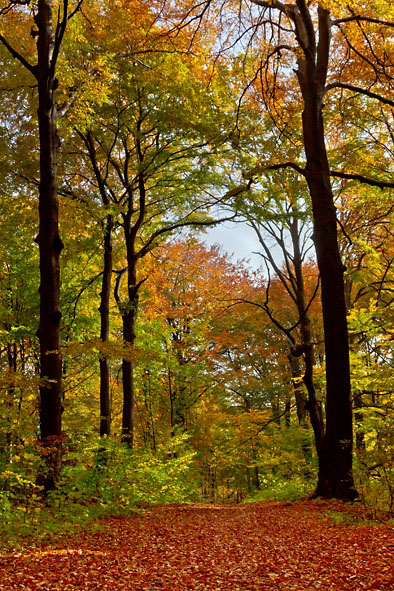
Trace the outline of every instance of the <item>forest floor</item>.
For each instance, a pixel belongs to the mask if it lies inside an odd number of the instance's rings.
[[[28,550],[0,554],[0,591],[70,591],[74,590],[127,591],[370,591],[394,591],[394,531],[390,526],[337,523],[325,515],[332,504],[302,501],[292,503],[274,502],[239,505],[202,505],[164,506],[149,508],[143,514],[124,518],[105,520],[102,530],[82,533]],[[347,521],[354,514],[343,505],[338,505],[340,520]]]

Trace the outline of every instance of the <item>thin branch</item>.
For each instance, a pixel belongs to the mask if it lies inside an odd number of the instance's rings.
[[[388,188],[394,188],[394,182],[380,181],[376,179],[372,179],[359,174],[347,173],[339,171],[330,171],[330,176],[335,177],[352,180],[357,180],[362,183],[368,184],[372,186],[375,186],[381,189]]]
[[[30,0],[12,0],[7,6],[0,9],[0,15],[6,14],[11,11],[14,7],[16,5],[28,5],[30,2]]]
[[[171,225],[163,227],[152,234],[144,245],[137,254],[138,258],[144,257],[149,251],[156,238],[165,233],[168,233],[180,228],[189,227],[205,227],[219,224],[220,223],[233,220],[237,217],[238,213],[236,213],[229,217],[217,219],[210,221],[194,221],[186,220],[181,222],[175,223]]]
[[[294,9],[295,5],[288,5],[278,0],[264,1],[266,0],[251,0],[252,3],[258,6],[265,8],[272,9],[272,8],[280,10],[280,11],[288,16],[292,11]]]
[[[353,241],[352,240],[346,231],[346,230],[341,220],[337,216],[337,222],[339,225],[343,234],[348,241],[349,245],[353,245]]]
[[[272,170],[277,170],[289,168],[293,169],[303,176],[305,176],[305,168],[303,168],[297,164],[289,161],[289,162],[280,163],[272,165],[268,165],[262,164],[257,165],[250,171],[243,174],[243,179],[244,177],[246,181],[250,179],[254,176],[261,173]]]
[[[351,22],[361,22],[359,21],[369,22],[374,24],[378,24],[390,27],[394,27],[394,22],[388,21],[384,21],[382,20],[369,17],[361,16],[353,16],[349,17],[346,17],[341,19],[337,19],[332,22],[332,25],[337,26],[344,23]]]
[[[373,98],[384,104],[387,104],[394,107],[394,100],[384,97],[378,94],[366,89],[352,85],[340,82],[334,82],[326,86],[324,90],[324,95],[330,90],[334,88],[341,88],[353,91],[354,92],[365,95],[371,98]]]
[[[70,20],[74,17],[77,12],[79,12],[84,1],[85,0],[79,0],[75,8],[68,16],[68,20]]]
[[[16,59],[37,79],[37,67],[31,64],[14,48],[10,45],[3,35],[0,34],[0,41],[6,48],[12,56]]]
[[[99,277],[103,275],[103,271],[101,271],[87,282],[79,291],[75,298],[74,303],[72,317],[71,321],[68,327],[72,326],[76,318],[76,316],[77,306],[80,299],[83,294]]]
[[[377,302],[379,302],[380,301],[382,292],[384,288],[383,289],[383,285],[386,279],[388,273],[394,261],[394,258],[392,258],[388,263],[388,264],[386,267],[385,271],[381,280],[379,283],[379,285],[377,297]]]
[[[285,408],[285,410],[281,413],[273,417],[261,425],[259,427],[255,433],[251,436],[245,439],[231,448],[229,449],[235,449],[254,439],[256,436],[272,423],[278,421],[278,420],[289,412],[289,410],[296,408],[296,403],[295,403],[289,407],[291,408]]]

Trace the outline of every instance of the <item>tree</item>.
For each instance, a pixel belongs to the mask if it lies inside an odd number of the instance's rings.
[[[46,491],[54,488],[60,471],[61,459],[62,367],[60,347],[60,256],[63,246],[59,233],[57,187],[57,164],[59,141],[57,122],[62,113],[56,102],[56,92],[59,84],[56,74],[61,47],[68,22],[78,11],[82,3],[81,0],[70,10],[68,0],[60,3],[56,24],[52,23],[54,9],[52,0],[38,0],[37,5],[31,8],[32,22],[32,36],[37,38],[37,64],[30,63],[30,56],[24,57],[1,33],[0,40],[12,56],[16,60],[36,79],[38,91],[38,117],[40,160],[39,205],[39,230],[36,240],[39,246],[40,258],[40,322],[38,332],[40,344],[40,440],[43,446],[47,472],[40,478]],[[3,12],[18,10],[25,16],[30,1],[11,2]],[[27,27],[24,34],[28,36]]]
[[[135,340],[140,288],[146,279],[139,275],[139,262],[169,234],[183,227],[199,227],[220,223],[210,213],[210,208],[227,200],[231,196],[248,190],[250,183],[243,183],[219,196],[214,194],[222,180],[214,154],[215,146],[223,142],[222,127],[225,115],[215,103],[214,92],[202,99],[198,63],[195,70],[178,55],[165,55],[158,57],[146,57],[143,64],[120,60],[118,64],[118,86],[114,88],[111,105],[105,105],[87,130],[83,129],[76,131],[82,142],[81,154],[92,172],[83,175],[83,184],[88,176],[90,185],[98,189],[104,206],[108,209],[109,203],[118,213],[117,222],[122,229],[124,241],[125,265],[117,274],[114,291],[115,297],[123,323],[123,339],[130,353],[122,360],[123,406],[123,438],[131,447],[133,443],[134,407],[134,369],[132,356]],[[211,108],[214,113],[203,121],[197,110],[202,100],[206,101],[205,109]],[[126,290],[121,286],[126,277]],[[156,84],[159,75],[160,87]]]
[[[385,50],[383,28],[394,26],[383,14],[384,9],[379,7],[376,19],[369,16],[370,3],[361,4],[358,11],[329,3],[297,1],[293,3],[276,1],[251,0],[252,9],[241,12],[239,2],[207,2],[194,7],[183,19],[180,26],[186,26],[203,17],[211,7],[229,16],[235,6],[241,17],[243,29],[236,28],[237,43],[252,29],[254,35],[248,43],[250,56],[252,44],[256,46],[256,63],[254,75],[250,78],[242,96],[259,87],[262,103],[269,112],[282,137],[290,141],[289,146],[296,145],[299,135],[293,125],[300,105],[302,109],[302,144],[306,158],[306,166],[299,165],[296,150],[289,161],[270,162],[269,156],[244,177],[251,178],[258,172],[267,169],[293,168],[307,180],[312,203],[315,247],[321,279],[322,301],[325,336],[327,391],[327,426],[320,461],[320,473],[316,494],[328,497],[335,496],[351,499],[356,495],[352,475],[352,414],[350,392],[350,374],[343,273],[343,267],[338,246],[336,213],[330,177],[354,179],[384,188],[393,186],[390,180],[369,178],[361,174],[330,169],[327,151],[323,117],[324,100],[328,102],[332,89],[337,88],[355,92],[384,105],[393,105],[390,96],[390,61]],[[365,85],[376,86],[376,92],[349,82],[355,64]],[[356,30],[360,49],[352,44],[350,37]],[[335,45],[331,45],[331,36],[336,31]],[[250,59],[244,62],[250,67]]]
[[[316,285],[311,294],[307,294],[304,276],[308,267],[306,259],[312,248],[309,209],[305,206],[302,193],[303,187],[293,179],[293,173],[283,173],[279,176],[276,172],[274,178],[275,186],[270,181],[269,174],[261,183],[269,197],[259,209],[257,196],[252,200],[248,211],[248,202],[243,207],[249,223],[255,231],[262,248],[261,254],[269,274],[269,279],[265,289],[265,297],[251,303],[264,310],[276,327],[284,334],[289,344],[289,360],[294,376],[294,386],[299,418],[302,423],[308,409],[315,437],[316,450],[320,455],[324,434],[324,426],[313,377],[313,369],[315,362],[313,328],[311,324],[310,308],[318,292],[319,278],[316,278]],[[270,270],[274,271],[276,278],[282,283],[296,312],[296,317],[291,326],[284,324],[278,311],[272,310],[270,303],[271,282]],[[302,379],[308,394],[308,400],[304,400],[299,381],[301,374],[299,358],[304,360],[305,370]],[[279,262],[276,250],[280,253],[283,265]],[[309,272],[313,271],[309,262]]]

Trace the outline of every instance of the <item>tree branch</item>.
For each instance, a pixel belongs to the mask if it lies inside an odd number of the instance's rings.
[[[144,245],[137,254],[138,258],[141,258],[147,254],[156,238],[165,233],[168,233],[179,228],[188,227],[202,227],[214,225],[227,221],[232,221],[237,217],[237,213],[236,213],[229,217],[218,219],[210,221],[193,221],[187,220],[183,221],[167,226],[161,228],[152,234]]]
[[[0,34],[0,41],[6,48],[12,56],[16,59],[36,78],[37,78],[37,66],[35,66],[29,63],[17,50],[12,47],[4,37],[4,36]]]
[[[305,169],[293,162],[283,162],[285,163],[280,163],[272,165],[262,165],[262,164],[255,166],[252,170],[248,172],[243,174],[243,178],[246,180],[251,180],[253,176],[271,170],[278,170],[288,168],[292,168],[300,174],[305,176]]]
[[[324,95],[330,90],[334,88],[341,88],[353,91],[354,92],[365,95],[371,98],[373,98],[385,104],[392,106],[394,106],[394,100],[383,97],[380,95],[363,88],[348,84],[339,82],[335,82],[327,85],[324,90]]]
[[[16,5],[28,5],[30,2],[30,0],[11,0],[8,5],[0,9],[0,15],[6,14],[11,11],[14,7]]]
[[[361,21],[373,23],[391,27],[394,27],[394,22],[388,21],[383,21],[379,19],[369,18],[371,17],[357,16],[352,16],[350,17],[346,17],[341,19],[337,19],[332,22],[332,25],[338,26],[343,23],[350,22],[359,22]]]
[[[70,14],[68,16],[68,20],[70,20],[74,17],[77,12],[79,12],[84,1],[85,0],[79,0],[74,10],[72,10]]]
[[[265,8],[272,9],[272,8],[280,10],[282,12],[287,15],[292,11],[295,6],[294,4],[288,5],[278,0],[264,1],[266,0],[251,0],[252,3],[258,6]]]
[[[394,182],[380,181],[376,179],[372,179],[359,174],[347,173],[339,171],[330,171],[330,176],[335,177],[352,180],[357,180],[362,183],[372,185],[370,186],[375,186],[381,189],[388,188],[394,188]]]

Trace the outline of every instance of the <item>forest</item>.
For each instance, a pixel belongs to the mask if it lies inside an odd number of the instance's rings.
[[[393,167],[394,7],[390,0],[50,0],[1,0],[0,5],[0,433],[0,532],[14,545],[24,536],[46,537],[77,529],[98,519],[127,516],[151,506],[185,507],[190,503],[223,508],[237,503],[241,528],[244,502],[291,502],[303,499],[355,501],[376,521],[394,518],[394,407],[393,358],[394,314]],[[254,233],[258,247],[258,266],[205,242],[206,232],[231,221],[234,251],[246,228]],[[169,585],[168,589],[301,589],[297,584],[275,588],[275,574],[261,587],[238,582],[206,586]],[[167,589],[153,586],[96,587],[102,589]]]

